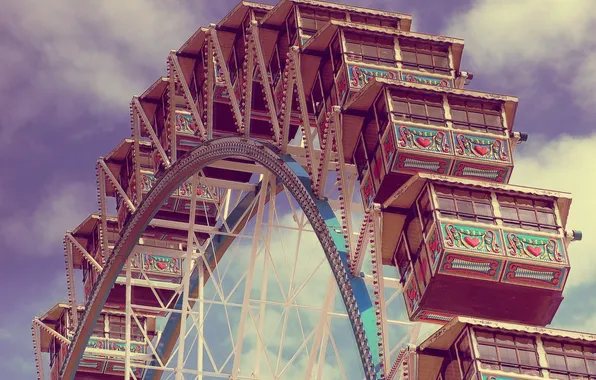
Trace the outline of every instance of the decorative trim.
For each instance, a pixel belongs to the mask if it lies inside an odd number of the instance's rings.
[[[463,226],[457,226],[450,223],[441,223],[441,229],[446,248],[454,248],[465,251],[487,253],[499,255],[503,255],[503,245],[501,235],[499,230],[494,231],[491,229]]]
[[[398,138],[398,146],[403,149],[416,150],[442,154],[453,154],[451,135],[449,131],[443,130],[419,128],[410,126],[395,124],[395,131]]]
[[[508,263],[501,282],[506,283],[514,283],[527,286],[561,290],[565,281],[567,274],[567,268],[555,268],[538,266],[519,263]]]
[[[401,80],[407,82],[420,84],[439,87],[453,87],[453,80],[421,75],[411,73],[407,72],[401,72]]]
[[[363,204],[365,208],[370,208],[373,202],[376,193],[373,182],[372,177],[369,170],[364,176],[361,185],[361,195]]]
[[[394,134],[394,128],[386,128],[385,133],[381,139],[381,144],[380,144],[386,166],[389,171],[393,165],[393,160],[397,152],[397,148],[395,139]]]
[[[455,162],[452,175],[458,177],[462,177],[485,181],[492,181],[502,183],[506,183],[509,179],[510,171],[510,167],[488,165],[478,164],[459,160]]]
[[[433,227],[432,231],[427,239],[427,246],[429,254],[429,258],[431,266],[432,274],[434,275],[438,268],[439,264],[441,260],[441,256],[443,253],[443,245],[439,236],[438,229]]]
[[[347,100],[347,95],[349,90],[348,85],[348,75],[344,66],[339,71],[336,79],[337,93],[339,98],[337,103],[341,106],[343,106]]]
[[[510,163],[511,159],[507,141],[505,140],[486,137],[481,137],[473,135],[468,135],[461,133],[454,133],[454,139],[456,143],[455,155],[476,159],[491,161],[495,161],[501,163]]]
[[[404,170],[417,172],[424,171],[439,174],[447,174],[451,165],[451,160],[439,158],[429,157],[422,155],[399,153],[392,168],[392,171],[397,172],[404,171]]]
[[[564,246],[561,239],[547,238],[523,234],[518,234],[511,232],[505,232],[505,238],[507,242],[507,255],[512,257],[528,259],[538,261],[566,264],[567,260],[564,251]]]
[[[446,253],[442,262],[439,273],[451,275],[497,281],[499,279],[503,264],[500,260],[468,256],[449,253]]]
[[[361,89],[365,85],[373,78],[382,78],[398,80],[399,73],[395,70],[395,71],[366,67],[357,66],[352,64],[347,64],[348,77],[350,86],[353,89]]]
[[[417,321],[429,322],[430,323],[441,324],[443,325],[451,321],[456,315],[452,315],[445,313],[439,313],[432,311],[421,310],[421,311],[416,318]]]
[[[176,109],[175,114],[175,122],[176,132],[182,134],[195,135],[195,131],[197,127],[193,121],[193,117],[190,113],[186,113]]]
[[[405,287],[404,288],[404,297],[407,311],[409,316],[413,316],[416,312],[419,306],[422,297],[418,288],[416,279],[414,274],[412,273],[409,278]]]

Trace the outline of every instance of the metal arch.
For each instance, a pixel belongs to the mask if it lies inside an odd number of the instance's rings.
[[[337,247],[343,247],[344,243],[341,228],[327,202],[315,200],[308,188],[308,176],[297,176],[305,170],[288,156],[281,157],[271,148],[257,141],[238,137],[211,140],[199,146],[174,163],[150,191],[134,213],[127,219],[122,233],[92,290],[71,344],[70,344],[60,372],[60,378],[72,380],[91,334],[93,326],[101,311],[110,291],[142,233],[162,205],[174,190],[195,173],[212,162],[234,156],[242,156],[256,161],[272,172],[290,192],[303,210],[323,248],[340,291],[352,326],[361,358],[366,378],[371,380],[383,376],[378,371],[378,354],[376,350],[377,332],[376,323],[371,301],[362,278],[350,275],[346,251]],[[368,342],[372,343],[372,353]]]

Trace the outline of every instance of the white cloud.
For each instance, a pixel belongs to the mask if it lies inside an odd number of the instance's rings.
[[[208,21],[201,18],[210,12],[192,12],[188,4],[177,1],[135,0],[126,1],[106,0],[91,5],[73,0],[61,0],[49,2],[41,2],[34,0],[24,0],[17,2],[9,2],[4,6],[0,21],[8,31],[0,40],[3,53],[0,57],[0,66],[6,74],[0,80],[0,87],[11,91],[11,97],[6,99],[4,106],[9,115],[0,116],[0,141],[9,141],[18,129],[39,118],[41,113],[48,110],[57,113],[63,124],[73,119],[72,114],[81,116],[80,105],[71,104],[67,99],[76,99],[81,96],[92,104],[87,108],[97,113],[100,109],[115,110],[125,110],[131,97],[141,92],[160,75],[165,73],[165,62],[168,52],[179,47],[198,27]],[[202,2],[194,6],[198,8],[203,6]]]
[[[19,248],[20,252],[38,255],[46,255],[54,253],[56,248],[60,246],[66,229],[72,230],[91,213],[96,212],[95,191],[93,185],[76,182],[58,183],[46,187],[36,207],[32,210],[25,210],[17,214],[3,219],[0,223],[0,234],[9,245],[14,245],[14,248]]]
[[[476,0],[465,12],[454,15],[449,22],[444,34],[464,38],[466,43],[465,54],[471,58],[474,69],[478,68],[488,74],[507,75],[511,83],[525,82],[530,85],[538,80],[548,80],[548,78],[535,78],[535,68],[545,66],[551,69],[560,85],[574,92],[578,105],[587,106],[596,101],[594,87],[596,80],[593,69],[596,64],[596,36],[593,32],[596,22],[596,2],[589,0],[567,0],[563,1],[547,0]]]
[[[596,224],[593,219],[596,212],[596,198],[594,198],[594,188],[596,184],[596,160],[592,157],[596,151],[596,133],[588,136],[560,136],[550,142],[539,138],[518,153],[512,178],[510,182],[514,184],[571,192],[573,200],[567,226],[568,230],[575,229],[583,231],[583,241],[571,243],[569,249],[571,273],[566,286],[572,287],[595,282],[596,278],[594,271],[596,264],[596,259],[593,252],[596,245]]]

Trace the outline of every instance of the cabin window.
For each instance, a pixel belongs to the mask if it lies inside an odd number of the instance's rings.
[[[409,276],[411,272],[411,268],[410,261],[407,251],[407,246],[406,248],[407,243],[406,239],[402,238],[399,243],[396,249],[394,256],[394,263],[398,270],[400,276],[400,280],[403,284]]]
[[[397,29],[399,23],[395,20],[387,19],[376,17],[350,14],[350,22],[362,24],[369,26],[381,27],[386,28]]]
[[[413,264],[417,262],[421,254],[421,248],[425,246],[424,241],[422,234],[422,229],[420,220],[417,215],[407,226],[406,235],[410,254],[410,258]]]
[[[463,189],[437,185],[435,189],[438,201],[438,207],[441,217],[454,218],[462,220],[487,223],[495,223],[494,211],[492,205],[491,194],[487,192]]]
[[[295,12],[292,11],[289,16],[286,23],[287,27],[288,42],[290,46],[294,45],[294,43],[297,33],[296,16]]]
[[[596,346],[562,342],[553,340],[549,340],[543,339],[543,345],[546,353],[549,369],[550,377],[554,379],[564,379],[568,380],[575,379],[596,379]]]
[[[108,230],[106,235],[107,239],[109,245],[113,245],[117,242],[119,238],[119,234],[117,226],[112,225],[108,225]]]
[[[545,231],[550,232],[557,231],[558,227],[555,214],[554,205],[552,201],[502,195],[498,195],[497,198],[499,202],[503,223],[506,226],[538,231]]]
[[[50,364],[49,362],[50,367],[52,367],[57,360],[60,352],[60,344],[57,338],[52,338],[49,347]]]
[[[317,72],[315,80],[313,87],[311,91],[311,96],[314,112],[317,116],[321,110],[324,106],[324,93],[319,72]]]
[[[409,69],[425,71],[432,73],[442,74],[446,75],[450,74],[449,55],[447,46],[432,45],[428,43],[423,43],[405,40],[400,40],[400,46],[402,58],[402,65],[404,69]]]
[[[342,12],[336,12],[319,9],[305,8],[301,8],[300,11],[301,23],[301,27],[303,32],[310,35],[314,34],[326,24],[331,20],[338,20],[345,21],[345,14]]]
[[[526,336],[518,336],[510,334],[497,333],[492,331],[480,330],[475,332],[478,345],[480,363],[483,368],[524,374],[536,376],[540,376],[540,368],[538,362],[538,357],[537,350],[534,338]]]
[[[384,95],[383,91],[381,96],[379,96],[375,104],[374,109],[380,133],[382,135],[387,127],[389,120],[389,115],[387,110],[387,106]]]
[[[91,237],[91,250],[89,250],[89,254],[90,252],[92,256],[97,256],[101,249],[101,243],[99,235],[99,224],[98,222],[93,230]]]
[[[393,109],[392,114],[396,117],[403,120],[419,123],[441,126],[446,126],[443,104],[443,100],[441,96],[434,96],[413,92],[400,92],[396,91],[392,93],[392,105]]]
[[[360,179],[367,166],[367,157],[365,148],[363,140],[360,134],[357,139],[357,143],[356,148],[354,154],[354,162],[357,168],[357,172],[359,173],[359,177]]]
[[[377,126],[376,121],[372,115],[367,118],[365,125],[362,130],[362,135],[365,143],[365,147],[369,157],[369,161],[374,161],[374,154],[375,149],[379,143],[379,130]]]
[[[140,153],[139,162],[141,169],[144,169],[153,170],[153,159],[150,152],[141,151]]]
[[[233,85],[235,82],[239,68],[243,66],[239,65],[238,66],[238,62],[236,54],[236,48],[234,47],[231,49],[231,53],[228,62],[228,68],[230,77],[230,81]]]
[[[369,35],[364,35],[352,33],[345,33],[347,53],[349,54],[351,59],[377,65],[392,66],[392,67],[396,66],[396,63],[394,47],[394,42],[392,38],[380,37]]]
[[[269,70],[271,74],[274,88],[276,86],[279,79],[281,75],[282,68],[282,64],[279,53],[278,45],[275,45],[269,66]]]
[[[467,332],[461,339],[457,345],[457,350],[459,361],[461,373],[463,374],[463,379],[467,379],[469,374],[473,372],[473,357],[470,343],[470,339]]]
[[[455,350],[452,348],[448,353],[448,357],[446,358],[441,371],[442,378],[445,380],[458,380],[462,379],[461,374],[456,356]]]
[[[109,336],[111,339],[115,339],[126,340],[126,317],[118,315],[110,315],[109,318]],[[131,320],[131,340],[136,341],[145,341],[142,333],[135,320]],[[143,320],[139,318],[141,324]]]
[[[199,79],[197,75],[193,75],[189,85],[189,90],[191,94],[191,96],[195,103],[197,103],[198,102],[198,98],[201,91],[201,87],[198,83]],[[202,60],[202,55],[198,55],[196,60]],[[200,65],[200,63],[198,63],[194,66]]]
[[[429,195],[429,191],[427,189],[420,197],[418,200],[419,213],[420,213],[422,225],[423,227],[423,231],[428,231],[429,225],[433,220],[432,207],[432,203]]]
[[[128,168],[130,166],[128,158],[121,167],[118,180],[124,192],[127,192],[129,185],[129,179],[130,181],[129,174],[130,172]],[[117,190],[116,193],[118,193]]]
[[[85,259],[83,259],[82,262],[82,269],[83,271],[82,276],[82,280],[84,284],[87,280],[88,276],[90,276],[93,270],[92,265]]]
[[[450,98],[449,103],[451,110],[451,115],[454,128],[476,131],[503,134],[507,128],[504,128],[501,113],[501,105],[497,103],[489,103],[477,101],[472,101],[454,98]]]
[[[331,92],[329,100],[331,104],[331,106],[339,105],[339,95],[338,97],[336,86],[334,86],[331,88]]]
[[[105,327],[104,320],[105,316],[104,315],[100,315],[97,319],[95,324],[91,335],[97,337],[101,337],[101,338],[105,337]]]
[[[342,61],[342,56],[340,44],[340,40],[338,36],[336,36],[333,40],[330,47],[331,51],[331,55],[333,67],[333,71],[335,75],[341,68],[343,62]]]

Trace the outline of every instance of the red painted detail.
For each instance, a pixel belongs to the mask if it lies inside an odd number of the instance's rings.
[[[418,144],[425,148],[426,148],[431,144],[431,140],[427,138],[418,137],[416,140]]]
[[[527,251],[531,254],[536,257],[540,256],[542,253],[542,248],[538,247],[528,246],[527,249]]]
[[[465,242],[473,248],[477,247],[479,245],[480,241],[478,238],[474,238],[467,236],[464,239]]]
[[[482,146],[477,145],[473,148],[475,152],[482,156],[486,155],[488,153],[489,149],[488,147]]]

